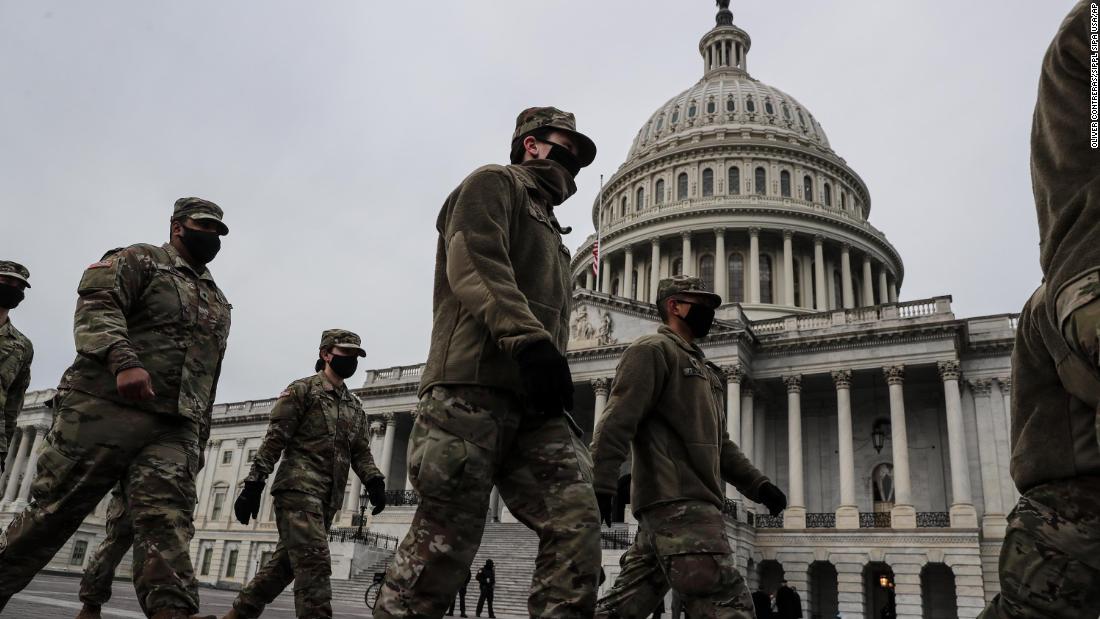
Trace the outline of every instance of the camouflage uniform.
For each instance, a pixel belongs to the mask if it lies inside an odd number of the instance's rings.
[[[622,572],[607,595],[598,602],[596,617],[646,617],[670,588],[679,593],[691,617],[751,619],[755,616],[750,591],[737,570],[725,531],[723,479],[733,484],[750,499],[756,500],[768,480],[728,437],[725,428],[725,384],[721,371],[706,359],[701,349],[664,325],[654,334],[640,337],[627,348],[619,363],[609,400],[595,432],[591,448],[595,470],[595,491],[602,494],[615,494],[621,465],[633,450],[631,504],[640,524],[635,541],[621,559]],[[704,290],[700,278],[679,276],[659,282],[658,303],[674,295],[688,297],[716,308],[721,298]]]
[[[382,476],[371,456],[368,423],[360,401],[345,385],[335,386],[320,372],[290,384],[281,394],[271,413],[269,426],[246,481],[265,482],[281,455],[283,459],[272,488],[279,542],[271,557],[237,596],[233,606],[239,617],[257,617],[293,580],[297,617],[332,617],[330,578],[331,570],[327,534],[332,519],[341,507],[350,466],[364,483]],[[354,338],[354,346],[358,348],[359,338],[348,332],[342,332]]]
[[[33,345],[12,323],[9,317],[0,327],[0,412],[3,416],[0,420],[0,463],[5,461],[16,427],[16,421],[23,404],[24,396],[30,382],[30,369],[33,358]],[[29,289],[29,273],[26,268],[17,263],[9,261],[0,261],[0,275],[11,277],[24,281]]]
[[[121,486],[117,486],[113,493],[107,508],[104,539],[90,559],[81,579],[79,598],[86,605],[97,607],[103,606],[110,599],[112,586],[117,567],[133,543],[133,526],[126,499]]]
[[[517,358],[527,346],[551,344],[562,352],[567,345],[571,287],[569,257],[553,208],[577,190],[565,168],[552,161],[539,160],[506,166],[486,166],[475,171],[448,197],[439,215],[431,348],[420,387],[420,400],[409,444],[409,479],[421,498],[414,519],[390,566],[374,612],[375,617],[441,617],[466,577],[481,540],[491,491],[495,484],[510,512],[539,535],[540,547],[528,602],[532,617],[590,617],[594,606],[600,555],[597,505],[591,486],[591,462],[575,425],[566,414],[539,415],[530,411]],[[520,114],[513,141],[546,127],[572,134],[583,166],[596,154],[591,140],[575,132],[574,116],[552,108],[533,108]]]
[[[1040,260],[1045,280],[1021,311],[1013,354],[1011,475],[1022,496],[1010,516],[1000,559],[1001,591],[980,617],[993,618],[1079,618],[1100,616],[1100,443],[1097,417],[1100,405],[1100,213],[1100,151],[1089,147],[1090,3],[1081,1],[1074,7],[1056,35],[1043,61],[1032,133],[1032,178],[1040,230]]]
[[[85,271],[80,283],[74,330],[78,355],[60,382],[54,424],[40,453],[29,508],[15,517],[0,540],[0,608],[47,563],[104,496],[120,481],[128,501],[134,527],[136,563],[145,567],[135,574],[135,587],[149,614],[168,608],[194,613],[198,607],[198,594],[188,550],[192,530],[191,519],[196,500],[195,477],[199,466],[201,425],[210,416],[229,330],[231,308],[206,268],[198,272],[169,243],[161,247],[139,244],[110,253]],[[115,375],[124,369],[144,367],[151,376],[155,398],[142,401],[125,400],[117,391]],[[194,198],[178,200],[174,217],[221,219],[222,210],[212,203]]]

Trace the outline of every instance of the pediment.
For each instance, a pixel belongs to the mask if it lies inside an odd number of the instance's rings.
[[[654,305],[587,290],[575,290],[573,297],[574,305],[570,315],[568,351],[576,351],[628,345],[641,336],[655,333],[662,323]],[[712,336],[716,335],[743,331],[743,326],[738,322],[718,320],[712,329]]]

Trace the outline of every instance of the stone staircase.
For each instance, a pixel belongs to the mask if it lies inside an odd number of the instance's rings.
[[[528,617],[527,600],[538,547],[538,537],[523,525],[518,523],[487,523],[479,551],[471,567],[472,576],[467,593],[467,614],[473,618],[479,593],[478,584],[474,578],[487,559],[492,559],[495,565],[496,579],[494,610],[498,617]],[[374,573],[385,570],[394,557],[391,553],[349,579],[331,581],[333,601],[362,605],[365,591],[372,582]]]

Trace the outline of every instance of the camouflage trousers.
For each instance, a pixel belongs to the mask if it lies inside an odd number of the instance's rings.
[[[100,544],[85,569],[81,580],[79,598],[87,605],[102,606],[110,599],[112,586],[116,570],[120,562],[132,545],[134,536],[131,517],[122,488],[118,486],[113,492],[106,512],[105,538]],[[134,574],[138,573],[141,569],[134,568]]]
[[[274,495],[274,503],[279,542],[270,558],[240,592],[233,603],[234,608],[242,618],[259,617],[266,605],[276,599],[290,583],[294,582],[296,617],[313,619],[332,618],[330,575],[331,567],[327,532],[335,512],[323,508],[321,499],[300,492],[284,492]]]
[[[549,418],[524,415],[516,399],[499,391],[478,387],[436,387],[422,397],[409,443],[409,478],[421,498],[410,529],[389,568],[373,617],[440,617],[467,578],[483,534],[492,489],[495,484],[506,506],[517,519],[537,533],[540,543],[528,601],[529,613],[535,617],[592,617],[600,565],[598,510],[592,485],[592,464],[588,452],[571,420],[563,416]]]
[[[1040,485],[1024,494],[1009,517],[1009,524],[999,560],[1001,591],[979,617],[985,619],[1080,619],[1100,616],[1100,477],[1082,477]]]
[[[639,530],[632,545],[620,559],[621,571],[612,588],[598,603],[595,617],[603,619],[638,619],[649,616],[670,589],[678,593],[688,614],[694,619],[724,618],[739,619],[754,619],[756,615],[748,586],[735,566],[733,555],[726,536],[724,518],[716,506],[700,501],[678,501],[647,509],[639,515]]]
[[[193,531],[191,520],[196,498],[195,478],[199,462],[198,426],[194,421],[139,411],[73,390],[60,395],[53,425],[39,455],[29,506],[14,518],[0,539],[0,610],[15,592],[21,591],[50,560],[113,486],[121,482],[129,503],[135,537],[135,585],[146,612],[150,615],[163,608],[179,608],[191,613],[198,611],[198,591],[188,550]]]

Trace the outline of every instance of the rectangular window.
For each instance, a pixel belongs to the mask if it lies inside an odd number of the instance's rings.
[[[212,558],[213,547],[208,547],[204,549],[202,557],[200,574],[204,576],[209,575]]]
[[[88,544],[86,540],[78,540],[74,542],[72,553],[70,560],[70,565],[75,566],[83,566],[84,560]]]
[[[222,452],[222,456],[221,463],[224,465],[231,464],[233,459],[233,450],[226,450]]]
[[[225,576],[227,578],[231,578],[235,576],[235,570],[239,552],[237,548],[234,548],[229,551],[227,561]]]
[[[257,449],[250,449],[248,452],[248,462],[253,462],[257,453]]]
[[[220,518],[225,498],[225,491],[219,491],[214,494],[213,501],[213,505],[211,513],[211,519],[216,520]]]

